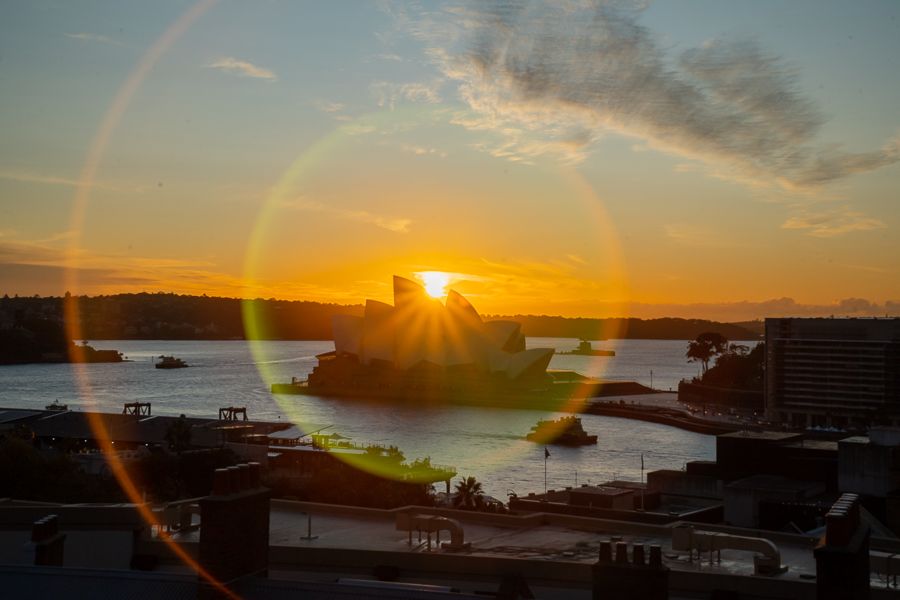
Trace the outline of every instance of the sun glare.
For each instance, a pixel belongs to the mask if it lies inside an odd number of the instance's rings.
[[[441,298],[445,296],[450,279],[449,274],[437,271],[422,272],[417,274],[423,282],[426,291],[428,295],[434,298]]]

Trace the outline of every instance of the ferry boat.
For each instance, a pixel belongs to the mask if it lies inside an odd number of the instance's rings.
[[[602,356],[615,356],[615,351],[609,350],[594,349],[590,341],[581,339],[578,347],[572,351],[562,352],[559,354],[566,355]]]
[[[157,369],[171,369],[184,368],[189,366],[186,362],[179,358],[172,356],[161,355],[158,362],[154,363]]]
[[[580,418],[575,416],[566,416],[555,420],[540,420],[526,436],[527,440],[541,443],[571,446],[590,445],[597,443],[597,436],[587,434],[583,428]]]

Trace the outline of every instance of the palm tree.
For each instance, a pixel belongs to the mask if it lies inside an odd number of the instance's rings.
[[[472,510],[481,508],[484,503],[482,484],[476,480],[475,476],[469,476],[460,480],[455,487],[456,494],[453,500],[453,505],[460,508]]]

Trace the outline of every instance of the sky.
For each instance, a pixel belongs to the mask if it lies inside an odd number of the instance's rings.
[[[731,321],[777,316],[900,314],[900,2],[671,0],[663,2],[369,2],[52,1],[4,2],[0,34],[0,293],[25,295],[106,294],[143,291],[360,303],[367,298],[391,301],[391,276],[439,271],[483,313],[708,318]]]

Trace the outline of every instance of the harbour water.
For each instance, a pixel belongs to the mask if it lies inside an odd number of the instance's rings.
[[[123,402],[151,402],[154,414],[215,417],[220,406],[246,406],[252,419],[295,422],[306,431],[325,427],[362,444],[396,445],[410,459],[430,457],[432,462],[455,466],[460,476],[475,475],[488,494],[504,500],[510,490],[521,494],[544,491],[544,447],[524,440],[524,436],[537,421],[556,414],[530,410],[482,409],[458,406],[401,406],[303,396],[273,396],[269,391],[270,383],[305,377],[317,363],[314,355],[334,349],[329,341],[276,341],[259,343],[254,352],[245,341],[195,341],[119,340],[90,342],[97,349],[116,348],[132,362],[82,365],[52,364],[0,366],[0,406],[41,408],[55,400],[77,410],[121,412]],[[686,461],[714,458],[714,438],[657,424],[583,414],[584,429],[600,438],[597,445],[577,448],[549,446],[550,456],[546,461],[547,487],[552,488],[600,482],[614,478],[640,480],[642,453],[646,469],[681,469]],[[596,348],[616,350],[615,357],[555,356],[550,366],[614,380],[634,380],[649,386],[651,369],[655,389],[677,388],[678,379],[697,375],[697,365],[685,362],[686,341],[658,340],[611,340],[593,343]],[[173,370],[153,369],[153,359],[162,354],[178,356],[190,364],[190,368]],[[578,344],[574,339],[529,338],[528,346],[570,350]]]

